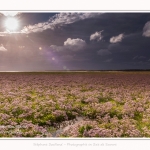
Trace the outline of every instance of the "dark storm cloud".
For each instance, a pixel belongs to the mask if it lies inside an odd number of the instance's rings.
[[[7,33],[6,30],[2,24],[0,24],[0,61],[3,65],[3,69],[7,66],[8,69],[13,69],[40,70],[63,69],[108,69],[149,68],[150,58],[150,40],[149,31],[150,13],[21,13],[16,16],[20,23],[20,27],[16,33]],[[2,21],[7,16],[0,16],[1,23]]]
[[[144,56],[136,56],[132,58],[134,59],[132,60],[137,60],[138,59],[139,60],[147,58]]]
[[[124,63],[128,64],[129,65],[125,67],[128,68],[143,68],[143,67],[148,69],[149,67],[150,66],[146,64],[148,60],[150,53],[149,49],[150,47],[149,39],[147,38],[143,38],[141,34],[142,33],[135,33],[137,34],[133,34],[126,36],[125,37],[122,41],[122,42],[114,44],[109,44],[108,49],[108,50],[112,52],[113,62],[122,64],[122,67],[124,67]],[[139,63],[139,62],[143,62],[144,63]]]
[[[100,49],[102,50],[97,51],[97,54],[103,56],[107,55],[111,55],[111,52],[109,50],[105,49]]]

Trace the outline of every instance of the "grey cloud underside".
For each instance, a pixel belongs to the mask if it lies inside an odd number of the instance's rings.
[[[109,50],[105,49],[100,49],[102,50],[97,51],[97,54],[101,56],[111,55],[112,54]]]
[[[0,63],[4,65],[3,69],[16,69],[20,70],[23,68],[26,70],[49,70],[58,69],[62,70],[64,66],[68,69],[97,69],[136,69],[140,68],[145,69],[149,69],[150,65],[150,44],[149,29],[150,13],[106,13],[93,15],[80,13],[81,14],[56,14],[50,15],[46,14],[45,18],[41,16],[38,22],[38,15],[34,14],[27,15],[29,14],[19,14],[20,21],[27,20],[22,23],[21,30],[24,26],[28,27],[28,34],[18,34],[6,36],[0,36],[0,44],[2,44],[0,48]],[[4,31],[1,24],[0,29],[1,33]],[[3,51],[5,47],[8,51]],[[113,38],[110,43],[110,41],[113,36]],[[89,38],[93,35],[91,39]],[[42,50],[39,49],[40,46]]]

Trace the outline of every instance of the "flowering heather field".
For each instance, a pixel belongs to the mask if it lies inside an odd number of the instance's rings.
[[[50,73],[42,72],[40,73],[0,73],[0,137],[104,137],[150,137],[150,72],[65,72],[67,73],[59,72]]]

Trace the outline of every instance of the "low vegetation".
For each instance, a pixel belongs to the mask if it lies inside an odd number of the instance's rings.
[[[0,137],[68,137],[123,137],[150,137],[150,72],[78,72],[74,73],[70,72],[62,73],[44,73],[0,73]]]

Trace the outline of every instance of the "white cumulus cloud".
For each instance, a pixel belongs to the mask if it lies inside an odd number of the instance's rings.
[[[116,43],[121,42],[124,37],[124,34],[119,34],[118,36],[114,36],[110,38],[110,43]]]
[[[72,51],[77,51],[84,50],[82,49],[86,46],[86,42],[84,40],[80,39],[79,38],[75,39],[68,38],[64,43],[64,47],[67,49],[71,50]]]
[[[68,46],[80,48],[84,47],[86,44],[87,43],[83,40],[78,38],[77,39],[73,39],[69,38],[64,42],[64,46]]]
[[[54,27],[59,27],[64,25],[69,24],[82,20],[89,18],[94,18],[99,16],[103,13],[61,13],[57,14],[50,18],[47,22],[39,23],[38,24],[25,26],[21,31],[23,33],[39,32],[42,32],[43,30],[52,29],[52,30],[56,28]]]
[[[143,36],[148,37],[150,37],[150,21],[148,21],[145,25],[143,29]]]
[[[95,40],[100,41],[103,37],[101,33],[104,31],[102,30],[103,31],[96,32],[90,36],[90,40]]]
[[[79,38],[75,39],[68,38],[64,43],[64,45],[62,46],[51,45],[50,48],[51,48],[55,51],[60,51],[58,52],[68,50],[73,51],[77,51],[81,50],[86,46],[86,42],[84,40],[80,39]]]

